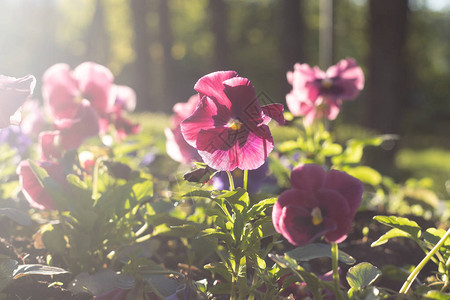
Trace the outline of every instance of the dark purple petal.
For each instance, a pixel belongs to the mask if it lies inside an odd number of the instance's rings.
[[[265,116],[265,122],[263,123],[267,124],[266,119],[268,117],[275,120],[278,123],[282,125],[285,124],[285,121],[283,113],[284,107],[283,105],[278,103],[274,103],[274,104],[265,105],[261,107],[262,110]]]
[[[250,79],[239,77],[235,77],[223,82],[225,87],[224,91],[231,103],[231,111],[233,116],[235,116],[250,128],[254,128],[263,121],[262,116],[262,111],[257,99],[253,86],[249,80]]]
[[[317,192],[316,195],[319,202],[319,206],[321,210],[324,220],[332,220],[336,225],[335,230],[330,231],[325,234],[325,237],[328,242],[342,242],[346,237],[351,226],[353,219],[353,215],[351,211],[348,203],[346,199],[340,195],[337,191],[329,189],[322,189]]]
[[[323,167],[318,165],[312,164],[305,164],[294,169],[291,173],[291,183],[293,188],[299,189],[305,191],[316,191],[322,187],[325,181],[326,173]]]
[[[217,150],[221,150],[226,151],[233,147],[241,138],[245,144],[248,133],[244,131],[238,130],[234,130],[230,128],[226,127],[216,127],[200,131],[197,137],[197,141],[196,148],[200,151],[205,151],[211,153],[215,152]],[[239,137],[239,133],[246,133],[243,136]]]
[[[326,188],[335,190],[341,194],[346,200],[350,208],[352,214],[354,214],[359,207],[361,203],[362,197],[364,190],[364,186],[362,182],[358,179],[350,175],[345,172],[336,170],[330,170],[327,175],[324,185]]]
[[[200,94],[200,98],[203,98],[203,96],[207,96],[217,101],[221,104],[229,108],[232,106],[225,94],[224,89],[223,82],[228,79],[238,76],[237,72],[233,71],[219,71],[217,72],[211,73],[200,78],[196,84],[195,83],[194,89]]]

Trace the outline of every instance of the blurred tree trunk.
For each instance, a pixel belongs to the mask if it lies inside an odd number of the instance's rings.
[[[135,80],[135,90],[137,97],[137,110],[148,110],[153,109],[149,87],[150,83],[150,72],[151,62],[149,49],[150,45],[150,39],[146,20],[148,12],[148,5],[146,0],[131,0],[130,4],[132,15],[135,36],[134,39],[134,44],[136,56],[134,66],[136,79]]]
[[[307,62],[307,57],[304,45],[306,39],[305,35],[306,27],[303,16],[303,0],[282,0],[281,4],[281,15],[280,19],[282,20],[281,44],[281,48],[283,60],[283,66],[282,70],[283,74],[279,77],[282,78],[282,90],[285,95],[293,88],[286,80],[286,72],[293,69],[294,64],[298,62],[303,63]]]
[[[109,58],[109,39],[105,29],[104,22],[104,12],[103,5],[101,0],[96,0],[95,9],[94,15],[88,31],[87,32],[87,49],[86,54],[87,60],[95,62],[100,64],[107,65]]]
[[[229,62],[229,48],[227,32],[228,18],[228,12],[227,5],[224,0],[210,0],[208,10],[209,8],[211,19],[211,24],[214,37],[214,52],[213,65],[214,69],[221,70],[230,69]]]
[[[177,87],[172,83],[177,82],[175,67],[175,62],[172,56],[173,37],[172,32],[171,19],[169,7],[168,0],[160,0],[159,5],[159,13],[158,11],[159,18],[160,36],[160,40],[163,50],[163,59],[164,57],[163,66],[164,77],[163,84],[163,105],[161,109],[167,112],[171,112],[172,106],[177,102],[179,102],[177,95],[177,90],[173,89]]]
[[[399,127],[402,117],[402,111],[407,100],[408,80],[405,51],[408,22],[408,0],[370,0],[370,22],[369,26],[370,48],[368,67],[367,95],[365,113],[366,126],[382,133],[399,133]],[[392,167],[395,154],[395,148],[385,153],[379,153],[371,158],[372,162],[382,169],[388,170]]]

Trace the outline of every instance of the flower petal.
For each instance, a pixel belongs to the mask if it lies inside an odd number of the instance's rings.
[[[312,164],[305,164],[294,169],[291,173],[291,181],[292,187],[300,190],[307,191],[316,191],[320,189],[324,184],[326,176],[326,173],[323,167],[318,165]]]
[[[360,180],[350,175],[345,172],[336,170],[330,170],[327,175],[325,180],[324,187],[335,190],[341,194],[346,200],[351,210],[351,214],[354,214],[360,205],[362,200],[362,196],[364,191],[364,186]]]
[[[43,76],[42,95],[46,106],[53,118],[72,118],[75,114],[79,104],[76,102],[76,98],[79,97],[78,82],[72,75],[69,65],[61,63],[60,64],[56,64],[47,69]]]
[[[111,94],[113,85],[114,77],[110,70],[104,66],[91,62],[84,62],[75,68],[73,75],[78,82],[79,89],[84,97],[91,102],[92,106],[100,116],[106,115],[114,103],[115,99]]]
[[[224,89],[223,82],[228,79],[238,76],[237,72],[233,71],[217,71],[219,72],[214,72],[204,76],[198,80],[194,87],[195,90],[200,93],[200,98],[207,96],[218,101],[218,103],[222,104],[229,108],[230,108],[231,104],[225,94]]]
[[[364,74],[354,59],[348,58],[338,62],[338,64],[330,67],[327,71],[327,75],[329,78],[333,78],[333,84],[336,88],[337,93],[335,96],[336,99],[351,100],[355,98],[364,87]]]
[[[268,117],[275,120],[278,123],[282,125],[285,124],[285,121],[283,113],[284,107],[282,104],[278,103],[272,103],[274,104],[270,104],[262,106],[261,108],[265,116],[264,118],[265,120],[265,125],[269,122],[266,123],[266,118]]]
[[[224,126],[229,120],[231,116],[229,111],[226,106],[220,104],[212,98],[207,97],[203,97],[199,103],[196,109],[192,115],[184,120],[181,124],[181,130],[184,138],[192,147],[196,147],[197,141],[197,137],[200,131],[218,126]]]

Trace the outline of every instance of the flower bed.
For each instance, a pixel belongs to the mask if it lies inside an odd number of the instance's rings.
[[[361,162],[365,146],[379,146],[393,137],[388,135],[337,143],[328,129],[346,101],[355,99],[364,85],[364,74],[353,59],[345,59],[325,71],[299,63],[286,76],[293,89],[287,96],[288,112],[278,103],[260,106],[255,89],[249,80],[232,71],[220,71],[205,75],[193,86],[197,93],[185,103],[177,103],[164,131],[156,115],[136,116],[145,121],[140,125],[131,121],[136,97],[130,88],[114,84],[114,76],[106,67],[90,62],[83,63],[71,71],[67,64],[58,64],[49,68],[42,78],[43,107],[28,98],[36,85],[33,75],[18,79],[0,77],[0,99],[10,107],[0,121],[4,128],[18,108],[22,106],[21,131],[6,127],[0,157],[4,175],[0,190],[5,200],[0,209],[0,224],[4,230],[0,246],[0,299],[169,299],[382,299],[398,297],[436,299],[448,299],[450,245],[448,223],[435,194],[414,180],[403,186]]]

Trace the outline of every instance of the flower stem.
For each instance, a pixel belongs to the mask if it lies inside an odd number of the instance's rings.
[[[338,263],[338,254],[339,256],[338,249],[338,245],[335,241],[331,243],[332,260],[333,280],[335,288],[335,291],[336,299],[342,299],[341,292],[339,276]]]
[[[235,188],[233,179],[232,175],[230,171],[226,171],[226,172],[228,176],[229,181],[230,191],[233,191]]]
[[[248,187],[248,170],[244,170],[243,173],[244,171],[243,180],[243,187],[246,191]]]
[[[405,282],[399,292],[401,294],[406,294],[411,286],[413,281],[415,280],[418,274],[421,270],[445,242],[448,237],[450,234],[450,229],[448,229],[446,233],[444,235],[439,241],[432,249],[424,258],[415,268],[410,274]]]

